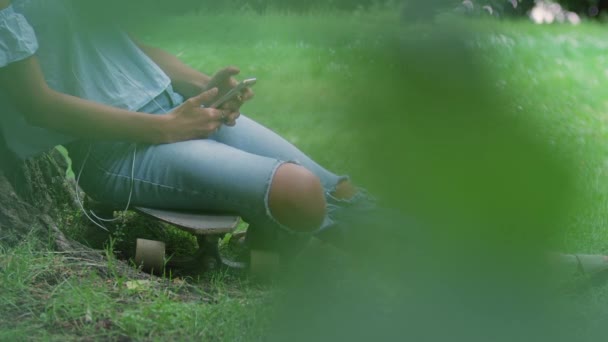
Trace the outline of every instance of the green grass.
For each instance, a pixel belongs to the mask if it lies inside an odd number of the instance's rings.
[[[240,66],[242,77],[256,76],[259,83],[255,86],[256,98],[244,106],[243,112],[275,130],[307,152],[323,165],[340,172],[350,171],[352,155],[348,155],[348,147],[359,133],[339,128],[348,121],[351,99],[343,96],[345,90],[349,89],[361,63],[380,63],[364,59],[375,49],[386,47],[398,34],[398,18],[390,13],[380,13],[373,15],[335,14],[322,14],[306,16],[277,14],[262,16],[251,14],[223,14],[212,16],[187,16],[168,21],[165,26],[171,28],[140,35],[144,41],[164,48],[199,70],[210,73],[228,65]]]
[[[357,153],[351,147],[364,132],[353,130],[349,122],[354,102],[361,102],[359,84],[377,75],[389,75],[398,69],[390,50],[405,33],[424,29],[401,26],[396,15],[385,11],[371,14],[259,15],[245,13],[191,16],[170,19],[160,27],[141,28],[140,38],[175,54],[194,67],[209,73],[227,65],[241,66],[243,76],[257,76],[256,98],[243,108],[244,112],[283,135],[330,169],[358,174]],[[141,340],[243,340],[258,339],[265,335],[265,314],[269,309],[269,291],[222,274],[213,274],[184,283],[181,279],[161,279],[129,287],[130,279],[102,279],[92,271],[74,272],[62,255],[41,251],[35,246],[25,244],[15,249],[0,251],[0,340],[45,340],[118,339],[126,336]],[[513,112],[533,113],[529,119],[539,124],[538,136],[575,163],[578,187],[584,195],[584,203],[566,223],[566,234],[558,236],[556,246],[567,252],[608,253],[608,103],[604,94],[608,84],[608,57],[606,53],[605,26],[586,22],[580,26],[536,26],[524,21],[472,22],[473,35],[469,44],[486,64],[496,91],[512,99]],[[594,322],[606,322],[600,306],[608,302],[608,290],[599,289],[581,306],[596,302],[597,307],[582,312],[599,314]],[[390,85],[371,82],[372,101],[383,101],[382,93]],[[132,236],[123,236],[123,249],[130,250]],[[178,234],[173,244],[193,242]],[[137,233],[146,229],[135,227]]]
[[[324,165],[339,172],[357,173],[357,152],[349,148],[363,132],[347,129],[353,100],[358,94],[352,89],[361,83],[361,78],[375,76],[368,71],[387,76],[396,70],[390,51],[402,36],[423,29],[401,25],[393,14],[385,12],[372,14],[267,15],[262,17],[252,14],[181,17],[168,22],[169,30],[158,30],[143,36],[147,42],[160,46],[178,55],[189,64],[203,71],[211,72],[229,64],[241,66],[243,76],[257,76],[260,82],[255,88],[257,97],[244,107],[244,111],[289,139]],[[474,34],[470,42],[477,56],[485,63],[496,92],[512,100],[509,109],[515,112],[533,113],[530,120],[539,123],[539,133],[548,145],[561,147],[559,151],[575,161],[579,185],[586,198],[585,206],[573,217],[566,234],[561,235],[560,249],[572,252],[581,251],[592,253],[608,252],[608,221],[606,217],[608,181],[607,174],[608,102],[604,98],[608,74],[606,48],[608,44],[603,39],[605,26],[595,23],[585,23],[579,26],[556,25],[539,26],[523,21],[475,22],[470,25]],[[379,92],[389,85],[381,85]],[[371,101],[379,96],[369,96]]]
[[[351,171],[356,174],[358,151],[350,148],[364,132],[350,129],[349,121],[354,102],[359,103],[357,87],[366,82],[375,88],[380,84],[367,81],[379,75],[399,74],[391,51],[403,37],[418,30],[423,34],[426,28],[400,24],[395,16],[388,13],[376,13],[368,16],[356,14],[305,16],[268,15],[263,17],[248,15],[206,17],[183,17],[170,22],[174,29],[151,35],[145,39],[181,56],[185,61],[201,70],[210,72],[228,64],[240,65],[244,76],[257,76],[261,82],[256,86],[257,98],[245,107],[245,111],[294,142],[324,165],[339,171]],[[493,86],[491,91],[507,98],[508,112],[530,115],[526,120],[534,123],[538,130],[535,134],[551,148],[552,153],[563,155],[576,175],[576,187],[582,195],[577,208],[567,219],[552,245],[558,251],[577,253],[608,253],[608,102],[603,94],[608,87],[608,58],[606,54],[605,25],[586,23],[577,27],[562,25],[538,26],[523,21],[475,21],[467,25],[471,30],[470,44]],[[581,297],[576,297],[574,308],[598,327],[606,320],[605,308],[608,288],[600,287]],[[382,93],[395,94],[383,84],[377,89],[370,89],[368,101],[386,101]],[[397,115],[408,108],[394,106]],[[175,34],[189,39],[174,40]],[[364,104],[361,111],[375,107]],[[391,80],[391,84],[398,85],[398,80]]]
[[[535,26],[525,22],[481,23],[477,28],[484,33],[478,35],[475,44],[481,55],[490,66],[496,81],[496,91],[514,94],[513,106],[522,111],[532,109],[533,119],[539,122],[543,130],[539,132],[549,145],[568,147],[555,152],[568,154],[578,175],[577,182],[584,195],[584,205],[576,212],[562,241],[563,249],[571,252],[608,253],[608,228],[607,223],[608,195],[608,121],[608,104],[603,93],[608,85],[608,58],[605,52],[607,45],[603,38],[605,26],[593,22],[574,27],[562,25],[546,26]]]
[[[25,244],[15,249],[0,251],[0,275],[2,294],[0,298],[0,340],[81,340],[85,338],[93,340],[115,340],[127,337],[139,340],[255,340],[261,337],[264,326],[262,316],[267,313],[268,303],[266,292],[255,286],[248,285],[221,273],[208,276],[203,280],[168,278],[153,280],[140,280],[117,277],[110,279],[102,278],[86,267],[75,268],[70,266],[75,260],[69,260],[60,254],[39,251],[35,246]]]

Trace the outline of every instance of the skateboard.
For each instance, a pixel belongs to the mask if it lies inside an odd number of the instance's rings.
[[[199,248],[193,257],[186,260],[167,261],[167,265],[179,267],[189,263],[191,267],[220,268],[231,268],[242,269],[246,267],[243,263],[227,260],[221,256],[219,249],[219,242],[226,234],[234,232],[240,221],[240,217],[228,214],[224,215],[179,211],[164,210],[140,207],[135,207],[133,210],[152,218],[172,225],[196,236]],[[159,273],[165,268],[165,243],[158,241],[137,239],[135,262],[148,272]]]

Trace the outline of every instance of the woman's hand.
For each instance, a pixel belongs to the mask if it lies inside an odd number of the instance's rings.
[[[136,42],[136,43],[154,62],[158,64],[171,79],[173,87],[176,91],[187,98],[195,96],[200,92],[214,88],[218,88],[218,96],[222,96],[236,86],[239,82],[233,77],[240,73],[239,69],[235,67],[226,67],[218,71],[211,77],[205,75],[181,62],[178,58],[160,49],[149,46]],[[240,108],[242,104],[254,96],[253,90],[247,88],[236,98],[224,104],[219,108],[227,111],[224,123],[229,126],[235,125],[236,121],[240,114]],[[210,99],[204,104],[210,106],[215,99]]]
[[[212,108],[203,108],[202,106],[217,97],[218,93],[218,88],[213,88],[187,100],[183,104],[176,108],[167,116],[166,136],[165,139],[167,143],[190,140],[194,139],[207,138],[218,130],[224,121],[228,119],[228,112],[224,110]]]
[[[240,73],[240,70],[236,67],[231,66],[222,69],[214,74],[207,85],[207,89],[216,88],[219,90],[218,97],[220,97],[238,85],[238,81],[233,77]],[[248,101],[255,95],[251,88],[247,88],[241,92],[241,94],[234,99],[229,101],[219,108],[228,111],[227,117],[225,124],[232,127],[240,114],[240,108],[244,102]]]

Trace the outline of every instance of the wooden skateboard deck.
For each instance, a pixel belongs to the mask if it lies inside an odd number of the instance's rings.
[[[174,211],[155,209],[140,207],[136,207],[135,210],[146,215],[164,222],[174,225],[195,235],[202,235],[223,234],[233,232],[239,224],[240,220],[239,216],[227,215],[212,215],[181,211]]]

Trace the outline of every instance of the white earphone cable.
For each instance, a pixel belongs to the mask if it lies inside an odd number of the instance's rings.
[[[80,178],[90,156],[91,152],[92,143],[89,143],[87,153],[80,168],[75,184],[76,199],[81,210],[86,217],[94,224],[105,231],[109,232],[109,230],[104,226],[102,222],[114,222],[120,219],[120,217],[108,219],[100,217],[92,210],[87,211],[84,207],[83,201],[80,197],[80,190],[79,186]],[[137,143],[133,143],[133,154],[130,177],[131,181],[128,199],[125,209],[121,211],[125,214],[129,210],[133,197],[135,178],[135,165],[137,154]],[[156,96],[153,96],[139,86],[128,77],[126,77],[120,68],[118,68],[128,81],[132,85],[144,94],[152,97],[152,101],[165,115],[168,111],[156,100]],[[72,74],[82,88],[82,83],[72,67]]]

